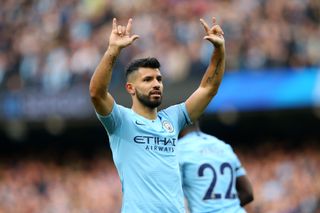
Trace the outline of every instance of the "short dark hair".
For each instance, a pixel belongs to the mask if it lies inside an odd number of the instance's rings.
[[[160,63],[156,58],[152,57],[148,57],[146,58],[136,59],[134,60],[127,66],[126,71],[126,79],[132,73],[142,67],[145,68],[151,68],[155,69],[160,68]]]

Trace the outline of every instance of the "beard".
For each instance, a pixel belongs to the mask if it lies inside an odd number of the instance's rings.
[[[159,106],[160,106],[160,105],[162,101],[162,97],[158,98],[160,99],[150,100],[150,96],[146,95],[144,95],[138,91],[136,90],[137,99],[144,105],[150,108],[155,108]]]

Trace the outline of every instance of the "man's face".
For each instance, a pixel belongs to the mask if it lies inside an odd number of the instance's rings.
[[[139,68],[133,75],[133,85],[135,90],[135,94],[138,100],[144,105],[150,108],[154,108],[158,107],[161,103],[163,90],[162,77],[159,69],[147,68]]]

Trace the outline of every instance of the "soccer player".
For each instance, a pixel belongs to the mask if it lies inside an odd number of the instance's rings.
[[[206,212],[225,213],[245,213],[243,206],[253,201],[253,194],[252,187],[245,170],[242,166],[237,156],[233,151],[231,146],[213,136],[204,133],[199,129],[198,122],[193,122],[195,123],[186,127],[182,130],[179,136],[179,141],[177,147],[177,154],[179,161],[181,173],[183,189],[189,209],[191,213],[202,213]]]
[[[90,95],[98,118],[102,123],[107,132],[113,157],[122,185],[122,212],[137,213],[178,213],[185,212],[178,160],[176,156],[176,145],[179,131],[187,124],[197,119],[203,112],[217,92],[224,73],[225,63],[225,43],[221,27],[215,23],[214,17],[212,28],[201,18],[200,21],[204,28],[205,32],[204,38],[214,45],[214,50],[208,67],[199,86],[191,96],[184,102],[167,108],[158,112],[157,108],[161,103],[163,91],[163,85],[159,61],[154,58],[137,59],[130,63],[126,71],[126,83],[125,87],[132,99],[132,108],[126,108],[117,103],[108,91],[114,63],[122,50],[133,43],[140,36],[131,34],[132,19],[129,19],[126,26],[119,25],[116,19],[113,19],[112,29],[107,50],[98,65],[90,81]]]

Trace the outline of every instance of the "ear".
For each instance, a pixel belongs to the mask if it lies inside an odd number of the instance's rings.
[[[134,94],[135,96],[135,88],[133,84],[128,82],[127,82],[125,86],[128,93],[133,96]]]

